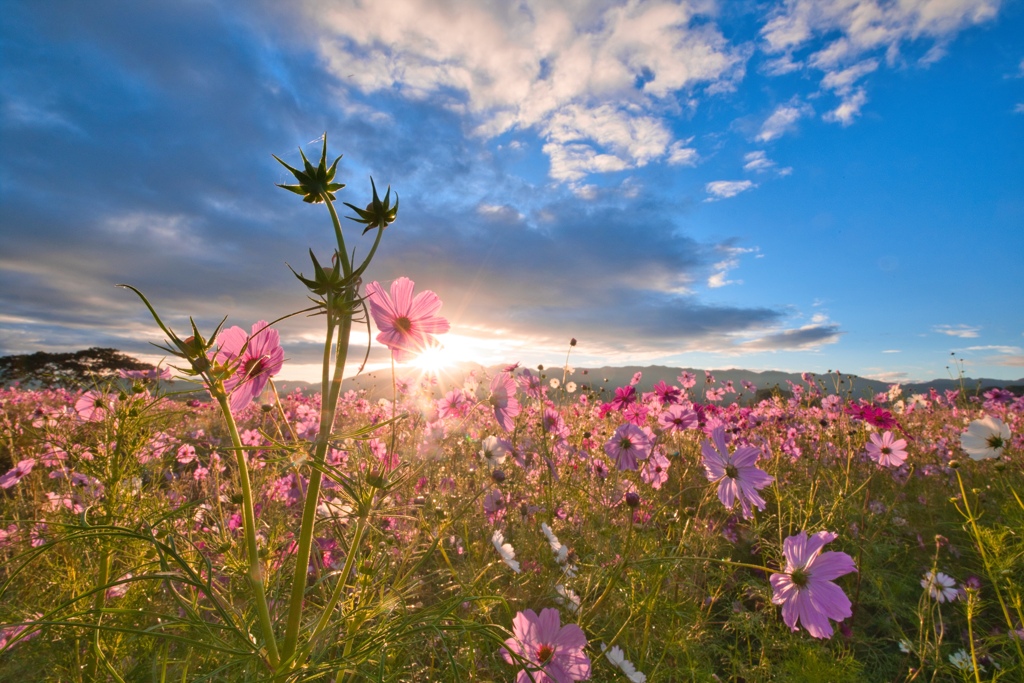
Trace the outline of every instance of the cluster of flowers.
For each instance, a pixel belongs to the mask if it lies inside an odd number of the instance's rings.
[[[593,403],[594,393],[584,391],[562,408],[549,395],[560,386],[513,364],[493,374],[486,390],[475,376],[423,409],[425,435],[418,447],[422,456],[436,449],[450,431],[474,414],[473,430],[481,459],[487,463],[497,486],[482,499],[487,518],[494,527],[490,539],[502,562],[516,574],[523,570],[501,526],[509,500],[500,488],[508,456],[526,471],[542,462],[553,477],[585,463],[588,476],[605,479],[610,465],[625,476],[626,487],[609,502],[623,502],[634,510],[634,521],[642,522],[640,482],[656,491],[668,482],[671,463],[666,446],[672,438],[686,436],[698,442],[704,476],[725,510],[749,520],[767,507],[762,492],[777,480],[758,465],[780,451],[795,460],[803,456],[796,437],[814,437],[812,426],[790,425],[776,445],[752,437],[753,428],[798,409],[817,390],[811,380],[787,403],[769,400],[756,407],[717,404],[725,393],[737,393],[730,383],[715,389],[713,375],[707,374],[706,404],[692,401],[688,392],[697,382],[690,372],[679,375],[679,387],[660,382],[648,393],[638,393],[639,372],[628,386],[616,388],[610,402]],[[817,639],[833,636],[833,624],[852,616],[851,601],[835,580],[858,569],[848,553],[823,549],[840,536],[832,531],[804,529],[784,539],[779,570],[770,573],[771,602],[781,608],[782,621],[793,631],[802,628]],[[521,667],[516,680],[565,683],[589,677],[592,662],[586,653],[587,637],[578,624],[562,625],[558,609],[519,611],[502,653],[506,662]],[[897,477],[904,476],[911,451],[901,420],[932,403],[950,405],[957,396],[931,394],[897,408],[891,395],[844,406],[838,396],[822,396],[810,413],[824,424],[844,417],[869,430],[862,450],[865,460]],[[368,305],[383,342],[400,361],[437,342],[433,335],[447,331],[449,323],[437,314],[442,303],[432,291],[413,295],[413,281],[400,277],[387,292],[376,281],[366,286]],[[260,320],[248,332],[236,326],[221,331],[209,360],[230,370],[224,383],[233,413],[246,413],[285,361],[277,330]],[[974,460],[1000,458],[1011,442],[1006,407],[1021,400],[996,392],[985,396],[986,415],[969,421],[959,436],[960,448]],[[206,435],[195,431],[186,439],[167,436],[147,451],[146,458],[172,457],[199,482],[222,466],[212,448],[201,463],[195,447]],[[0,488],[10,489],[30,475],[41,460],[52,478],[64,477],[97,498],[102,496],[102,484],[65,466],[67,455],[22,458],[0,477]],[[540,526],[566,581],[557,585],[561,605],[575,615],[581,600],[566,584],[579,572],[569,551],[546,522]],[[67,397],[74,409],[62,415],[84,422],[100,421],[114,412],[118,396],[92,391]],[[341,411],[377,422],[396,414],[394,405],[369,402],[353,391],[343,397]],[[306,484],[297,473],[271,480],[265,499],[289,505],[297,499]],[[293,401],[288,415],[299,438],[314,438],[316,407],[308,401]],[[955,599],[959,591],[948,575],[932,570],[920,581],[923,588],[938,602]],[[618,647],[601,646],[606,659],[632,681],[646,681]],[[353,510],[334,495],[317,507],[322,518],[344,521]],[[602,443],[589,431],[575,437],[566,420],[570,414],[612,432]],[[398,457],[382,440],[368,440],[365,447],[390,470]],[[256,449],[268,444],[254,428],[242,433],[243,444]],[[344,468],[349,454],[344,449],[330,449],[327,464]],[[252,468],[264,467],[259,449],[247,455]],[[327,540],[319,544],[326,559],[333,548]],[[68,500],[66,507],[82,510],[82,501]],[[107,597],[122,597],[126,583]],[[63,413],[57,410],[40,419],[55,419]],[[229,524],[241,525],[237,513]],[[487,429],[500,432],[483,437]],[[402,408],[415,409],[411,400]]]

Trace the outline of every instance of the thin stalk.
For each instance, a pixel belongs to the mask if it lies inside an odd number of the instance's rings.
[[[258,552],[255,524],[254,503],[245,455],[246,451],[241,442],[236,423],[230,409],[226,394],[222,391],[217,391],[217,399],[225,418],[235,454],[242,491],[243,522],[246,540],[248,565],[248,577],[254,592],[261,630],[266,644],[268,658],[271,668],[276,669],[280,660],[264,586],[262,567]]]
[[[338,245],[338,254],[341,261],[343,272],[346,277],[352,274],[351,264],[348,257],[340,222],[332,201],[327,197],[326,193],[322,193],[321,197],[325,202],[330,213]]]
[[[308,564],[312,543],[316,512],[322,480],[322,470],[318,466],[311,471],[305,497],[294,571],[285,640],[282,655],[284,660],[290,660],[296,652],[306,585]],[[336,346],[335,365],[327,399],[321,406],[320,430],[317,437],[313,461],[317,466],[324,463],[335,418],[337,403],[342,383],[352,322],[350,315],[343,313]],[[329,353],[330,337],[325,348],[325,361]],[[327,384],[323,384],[321,392],[323,396]],[[335,312],[328,310],[328,318]],[[327,363],[323,377],[327,377]]]
[[[1013,630],[1013,622],[1007,606],[999,587],[999,578],[993,570],[988,558],[980,532],[977,527],[974,514],[971,509],[959,470],[956,473],[965,511],[965,516],[971,527],[971,533],[976,543],[988,576],[991,581],[1008,628]],[[1018,654],[1019,661],[1024,663],[1024,652],[1021,645],[1021,638],[1012,638]]]
[[[89,664],[88,676],[90,680],[95,680],[102,657],[99,640],[100,629],[96,628],[93,639],[93,655]],[[105,546],[101,552],[99,573],[97,586],[102,587],[108,583],[111,560],[110,551]],[[97,627],[102,614],[105,596],[105,590],[98,590],[94,596],[93,609],[96,613]]]
[[[365,531],[367,518],[361,516],[358,520],[356,530],[339,580],[328,603],[324,609],[318,622],[311,633],[307,647],[300,654],[296,659],[300,664],[308,655],[318,635],[329,625],[331,617],[347,585],[351,570]]]

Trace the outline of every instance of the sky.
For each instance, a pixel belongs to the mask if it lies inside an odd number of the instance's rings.
[[[326,131],[330,161],[340,153],[338,201],[363,206],[370,199],[370,179],[400,196],[399,219],[388,228],[364,280],[388,284],[402,275],[439,296],[452,330],[441,338],[449,357],[480,362],[562,365],[575,337],[569,363],[581,367],[641,365],[849,373],[892,381],[928,380],[956,374],[1012,380],[1024,377],[1024,8],[1022,0],[796,0],[759,2],[575,0],[257,0],[241,3],[224,0],[3,0],[0,52],[0,355],[113,347],[155,363],[162,335],[125,282],[143,291],[168,323],[184,336],[191,315],[204,330],[276,319],[306,307],[305,290],[288,268],[310,275],[309,249],[328,262],[335,242],[328,211],[274,186],[294,179],[271,155],[298,166],[300,148],[313,157]],[[287,359],[281,378],[318,380],[324,320],[297,315],[277,324]],[[365,256],[374,236],[345,220],[347,247]],[[363,357],[368,333],[355,330],[351,356]],[[372,345],[371,367],[387,361],[386,349]]]

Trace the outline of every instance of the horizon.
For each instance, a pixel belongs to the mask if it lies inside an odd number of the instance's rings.
[[[401,196],[401,208],[363,282],[408,278],[439,295],[452,332],[439,336],[448,356],[482,364],[547,365],[567,362],[576,367],[660,366],[824,374],[828,369],[895,384],[942,379],[959,361],[968,376],[1013,382],[1024,374],[1024,262],[1002,255],[1024,254],[1024,46],[1024,3],[974,0],[905,5],[798,0],[753,6],[710,2],[527,2],[507,7],[472,1],[402,0],[363,8],[344,1],[232,4],[219,0],[170,8],[119,1],[36,3],[14,0],[0,29],[7,59],[0,75],[0,356],[109,346],[156,365],[161,334],[141,303],[116,283],[137,286],[178,333],[192,315],[206,333],[222,318],[244,329],[304,307],[305,291],[288,270],[310,274],[309,248],[323,261],[334,239],[327,212],[273,186],[292,178],[271,156],[298,165],[300,148],[317,159],[325,130],[330,160],[340,154],[338,214],[369,200],[370,179]],[[287,360],[279,379],[319,382],[322,330],[317,318],[296,317],[277,325]],[[364,255],[372,242],[345,220],[349,245]],[[374,341],[368,368],[388,368],[387,350]],[[362,358],[366,328],[353,330],[353,355]]]

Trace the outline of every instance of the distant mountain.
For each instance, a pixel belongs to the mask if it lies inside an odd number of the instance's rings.
[[[34,387],[42,385],[89,386],[95,377],[114,377],[118,369],[146,369],[152,367],[114,349],[90,349],[74,353],[0,357],[0,387],[19,380],[23,386]],[[575,382],[580,388],[589,387],[601,396],[613,396],[615,388],[628,384],[637,372],[642,373],[637,390],[650,391],[659,381],[678,386],[678,377],[684,370],[694,374],[698,383],[690,392],[699,400],[706,386],[704,369],[657,366],[637,366],[615,367],[604,366],[593,368],[578,367],[565,380]],[[807,385],[798,373],[727,369],[711,371],[717,388],[731,381],[739,394],[726,394],[725,402],[751,399],[751,392],[743,388],[743,381],[752,383],[763,392],[774,389],[789,391],[789,383]],[[1024,378],[1010,381],[985,378],[946,379],[901,384],[904,396],[927,392],[930,387],[940,391],[963,388],[970,395],[995,387],[1003,388],[1024,395]],[[852,375],[833,373],[814,377],[826,393],[837,393],[855,398],[868,398],[889,388],[890,383]],[[465,362],[447,370],[433,382],[432,392],[436,398],[455,387],[461,387],[471,372],[475,372],[486,389],[486,378],[503,369],[503,365],[486,367],[470,362]],[[393,389],[390,371],[382,370],[344,379],[342,391],[365,390],[368,399],[391,398]],[[181,381],[162,383],[165,389],[172,392],[190,392],[176,397],[209,400],[208,394],[199,387]],[[279,394],[284,396],[298,389],[308,394],[320,391],[320,383],[283,380],[276,383]],[[530,371],[543,377],[545,383],[553,379],[563,380],[563,369],[559,367],[549,367],[541,370],[533,366]],[[417,371],[399,366],[399,377],[420,381],[422,377]]]
[[[694,374],[698,382],[690,393],[700,397],[705,387],[705,373],[703,369],[656,366],[637,366],[615,367],[604,366],[595,368],[576,367],[573,374],[565,377],[566,382],[573,381],[581,388],[587,386],[599,394],[613,396],[615,388],[629,384],[636,372],[642,373],[637,388],[640,392],[649,391],[661,380],[670,385],[679,385],[678,377],[684,370]],[[711,371],[717,387],[731,380],[741,400],[751,399],[751,393],[742,387],[745,380],[763,390],[776,388],[789,392],[789,382],[807,386],[799,373],[728,369]],[[1024,393],[1024,378],[1010,381],[986,378],[955,380],[946,378],[926,382],[901,384],[904,396],[928,392],[930,387],[940,391],[962,389],[970,394],[980,393],[994,387],[1009,389],[1019,394]],[[837,393],[855,398],[869,398],[877,393],[888,390],[892,383],[851,375],[833,373],[814,377],[827,394]],[[391,397],[391,372],[379,371],[343,381],[343,390],[366,390],[369,399]],[[471,371],[475,370],[482,379],[504,369],[499,365],[486,368],[475,363],[464,363],[438,379],[433,392],[436,397],[455,387],[461,386]],[[276,384],[282,396],[300,387],[306,393],[319,391],[319,383],[281,381]],[[530,371],[543,377],[545,382],[555,379],[563,381],[562,367],[547,367],[542,371],[533,366]],[[724,399],[727,404],[738,397],[730,394]]]

